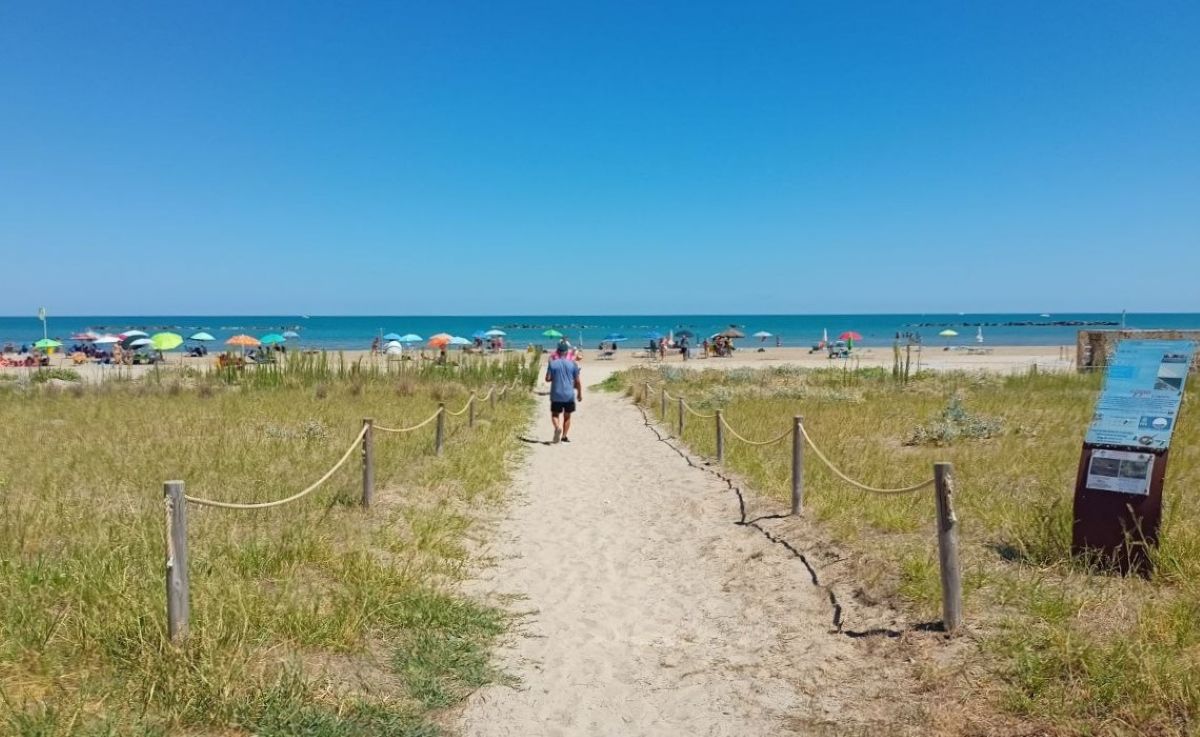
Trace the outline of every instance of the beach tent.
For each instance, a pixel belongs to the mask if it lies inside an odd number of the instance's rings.
[[[403,345],[397,340],[391,340],[385,344],[385,348],[398,348],[403,349]]]
[[[386,349],[385,354],[391,356],[401,356],[403,353],[403,346],[399,343],[394,341],[389,343]]]

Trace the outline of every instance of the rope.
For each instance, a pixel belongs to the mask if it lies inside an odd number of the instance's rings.
[[[340,460],[319,479],[308,487],[298,493],[286,498],[270,502],[252,503],[238,503],[217,501],[189,496],[185,496],[186,501],[205,506],[232,509],[260,509],[281,506],[301,498],[315,490],[331,477],[353,454],[366,434],[368,425],[364,425]]]
[[[429,418],[413,426],[400,428],[392,428],[376,424],[373,426],[374,430],[392,433],[405,433],[414,431],[422,428],[435,420],[443,410],[439,409],[432,414]]]
[[[722,417],[721,423],[727,431],[736,439],[746,444],[754,446],[763,446],[772,445],[791,435],[792,431],[790,428],[778,436],[772,439],[764,441],[753,441],[746,438],[738,433],[730,426],[726,420]]]
[[[475,400],[474,394],[472,394],[463,407],[456,412],[445,411],[448,416],[459,416],[465,413],[469,409],[471,405]]]
[[[800,427],[802,435],[817,456],[833,473],[844,481],[861,490],[876,494],[895,495],[915,492],[934,484],[936,480],[932,478],[908,487],[889,489],[879,488],[868,486],[852,479],[837,468],[832,463],[815,444],[801,423]]]
[[[685,400],[683,404],[684,408],[692,415],[699,418],[704,419],[712,419],[716,417],[716,413],[708,414],[700,413],[690,406]]]

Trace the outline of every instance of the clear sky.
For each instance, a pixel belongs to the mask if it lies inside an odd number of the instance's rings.
[[[333,3],[190,2],[96,3],[12,0],[0,4],[0,314],[30,314],[44,303],[56,314],[499,314],[1148,310],[1200,312],[1200,2],[732,2],[682,1]]]

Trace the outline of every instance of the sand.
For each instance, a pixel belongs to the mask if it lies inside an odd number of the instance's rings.
[[[990,353],[970,354],[965,347],[947,351],[931,345],[921,352],[912,354],[912,366],[936,370],[960,370],[1011,373],[1028,371],[1033,364],[1046,371],[1068,371],[1074,369],[1074,346],[986,346]],[[765,346],[763,352],[758,352],[759,344],[747,340],[733,357],[694,359],[684,363],[678,353],[669,353],[665,362],[669,365],[684,365],[694,369],[785,366],[822,367],[838,366],[891,368],[893,359],[891,346],[858,348],[850,362],[828,359],[824,353],[811,353],[805,348]],[[617,369],[645,363],[643,351],[632,348],[622,348],[610,359],[602,359],[594,346],[585,346],[584,364],[593,367],[610,366]],[[89,363],[74,367],[66,356],[55,355],[51,365],[75,368],[87,382],[100,382],[117,375],[116,367]],[[216,357],[192,358],[176,352],[167,354],[166,368],[192,367],[207,368]],[[382,366],[387,359],[381,356],[371,357],[367,351],[343,351],[346,361],[372,360]],[[132,366],[121,370],[135,378],[153,369],[148,366]],[[29,373],[30,369],[2,367],[0,372],[20,375]]]
[[[905,659],[870,656],[870,645],[836,630],[830,591],[812,582],[817,575],[788,548],[772,542],[762,531],[797,535],[797,527],[765,519],[758,527],[740,525],[739,501],[728,484],[709,471],[694,466],[646,425],[639,410],[623,397],[601,392],[586,392],[569,444],[545,445],[551,430],[543,405],[528,433],[530,450],[513,483],[514,502],[480,559],[494,561],[468,589],[521,615],[514,633],[498,653],[498,666],[517,679],[516,685],[494,685],[474,693],[461,717],[461,731],[472,736],[857,734],[874,726],[908,724],[907,707],[894,700],[908,682]],[[588,384],[601,380],[609,367],[584,372]],[[897,622],[865,622],[863,626],[894,626]]]

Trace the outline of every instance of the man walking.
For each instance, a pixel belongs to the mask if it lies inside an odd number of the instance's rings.
[[[582,402],[582,390],[579,365],[568,356],[570,345],[564,340],[558,344],[555,354],[551,356],[544,381],[551,384],[550,394],[552,423],[554,428],[553,443],[570,442],[568,436],[571,424],[571,417],[576,409],[576,401]]]

